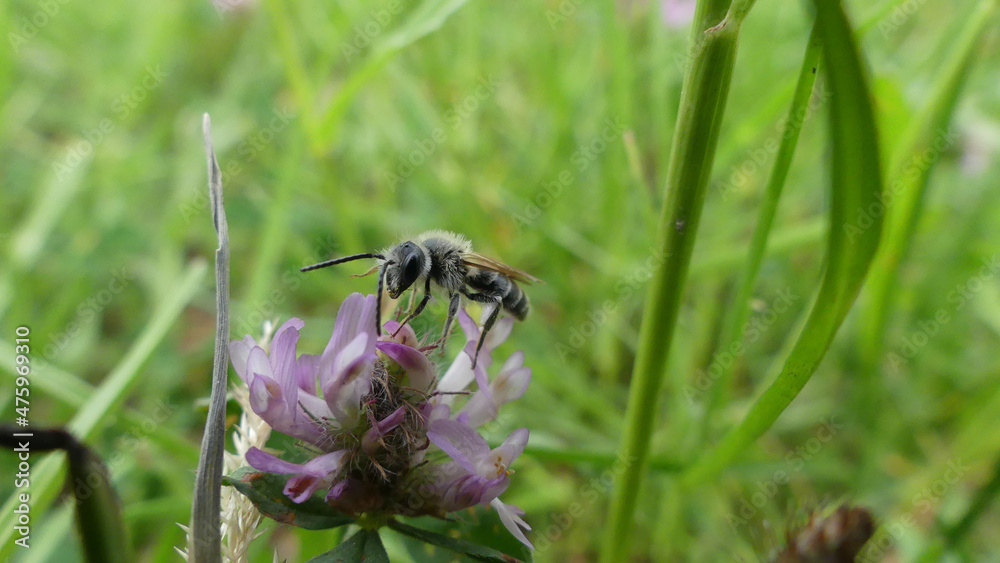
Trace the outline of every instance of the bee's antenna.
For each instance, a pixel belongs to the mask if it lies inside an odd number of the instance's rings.
[[[383,264],[379,272],[379,277],[377,287],[376,318],[376,326],[377,336],[381,336],[381,305],[385,273],[388,265],[393,262],[389,261],[383,262]]]
[[[370,258],[384,259],[383,255],[376,253],[362,253],[329,260],[305,267],[301,268],[299,272],[306,272],[355,260]]]

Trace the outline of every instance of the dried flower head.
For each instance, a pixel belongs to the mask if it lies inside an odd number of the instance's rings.
[[[331,506],[355,517],[363,513],[379,517],[432,515],[438,517],[479,504],[492,506],[513,535],[530,547],[522,529],[529,530],[519,509],[497,499],[508,488],[511,463],[525,450],[529,430],[515,429],[499,447],[492,449],[475,429],[497,417],[500,406],[523,395],[532,375],[519,351],[506,360],[491,381],[487,374],[493,350],[507,338],[513,326],[510,319],[501,320],[487,336],[474,370],[471,357],[480,332],[476,324],[463,310],[458,320],[469,342],[440,379],[435,367],[420,348],[413,328],[389,321],[381,338],[375,334],[375,295],[352,294],[341,305],[329,343],[320,355],[297,354],[296,348],[303,321],[294,318],[281,325],[274,337],[269,354],[249,336],[229,346],[235,370],[249,388],[249,407],[275,430],[300,440],[309,457],[297,464],[253,446],[246,451],[246,462],[259,471],[289,475],[283,493],[298,504],[319,492]],[[456,401],[475,379],[478,389],[456,410]]]
[[[787,546],[774,559],[774,563],[793,563],[798,562],[821,563],[849,563],[854,561],[864,545],[873,535],[875,528],[874,518],[866,508],[842,505],[826,517],[818,517],[814,512],[806,525],[787,534]]]

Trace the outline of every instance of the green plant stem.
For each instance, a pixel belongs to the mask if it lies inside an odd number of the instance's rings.
[[[626,421],[620,451],[628,466],[616,482],[602,548],[601,562],[616,563],[625,559],[641,480],[646,468],[661,386],[667,371],[667,360],[714,157],[736,52],[739,25],[728,25],[710,32],[704,31],[721,21],[730,3],[725,0],[704,0],[698,3],[688,64],[681,96],[680,111],[672,145],[666,186],[667,198],[660,221],[658,239],[664,259],[649,286],[625,417]]]
[[[721,353],[734,346],[742,346],[742,333],[749,314],[748,306],[764,256],[777,208],[793,157],[802,126],[806,118],[821,54],[818,26],[814,23],[808,42],[787,116],[783,126],[781,140],[768,178],[744,268],[738,282],[735,298],[727,311],[723,327],[723,335],[717,353]],[[718,379],[712,383],[703,414],[702,435],[707,438],[707,431],[716,409],[728,392],[737,361],[726,363]]]
[[[840,3],[832,0],[816,0],[817,19],[831,92],[829,119],[832,142],[830,226],[828,237],[827,263],[817,300],[802,331],[780,373],[753,405],[743,421],[725,436],[716,448],[700,458],[682,477],[681,485],[685,488],[701,483],[721,472],[744,450],[766,431],[803,388],[819,365],[840,325],[853,304],[878,245],[881,223],[875,218],[870,229],[851,237],[846,227],[856,221],[858,209],[863,209],[881,198],[881,175],[871,98],[864,78],[859,53]]]
[[[730,6],[724,19],[721,25],[727,25],[732,24],[738,27],[742,24],[746,16],[757,0],[734,0]]]

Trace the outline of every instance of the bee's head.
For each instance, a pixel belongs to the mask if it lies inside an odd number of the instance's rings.
[[[411,241],[407,241],[393,248],[386,257],[387,263],[385,283],[390,297],[396,299],[417,281],[424,269],[425,255],[419,246]]]

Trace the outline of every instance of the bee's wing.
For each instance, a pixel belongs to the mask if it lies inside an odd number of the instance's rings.
[[[521,270],[505,264],[497,260],[482,255],[475,252],[467,252],[460,254],[463,264],[485,270],[497,272],[517,281],[528,284],[533,283],[544,283],[539,279]]]

